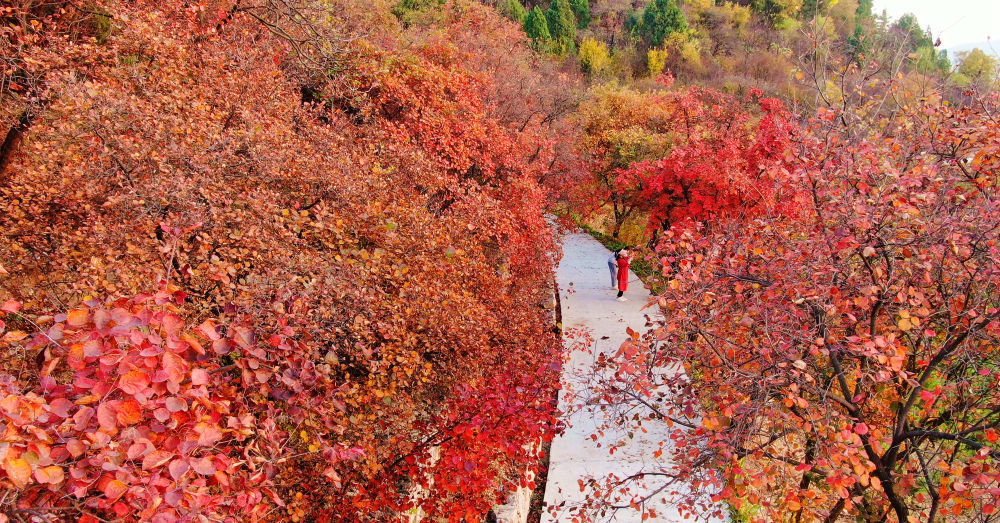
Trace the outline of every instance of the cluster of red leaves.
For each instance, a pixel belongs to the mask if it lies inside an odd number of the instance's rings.
[[[788,154],[792,127],[791,116],[779,100],[764,97],[760,90],[753,90],[742,100],[716,90],[694,86],[681,90],[664,92],[652,98],[652,102],[662,106],[663,117],[670,123],[671,144],[666,156],[634,163],[619,172],[619,186],[637,188],[650,215],[650,226],[666,228],[686,220],[703,221],[724,217],[757,215],[773,209],[784,198],[778,191],[781,179],[788,176]],[[672,78],[666,77],[661,80],[666,87],[671,87]]]
[[[117,401],[76,431],[74,423],[49,430],[50,446],[104,431],[124,458],[113,460],[127,489],[114,506],[99,488],[67,497],[75,459],[59,454],[44,466],[64,469],[63,481],[43,484],[0,478],[13,492],[2,503],[56,515],[86,510],[97,516],[141,517],[137,507],[166,511],[168,498],[182,517],[213,514],[246,516],[246,506],[268,511],[290,500],[319,519],[393,518],[412,509],[457,518],[480,518],[537,460],[535,444],[552,422],[551,391],[556,382],[558,345],[547,309],[555,248],[543,215],[542,177],[548,167],[569,164],[551,130],[560,97],[534,93],[517,106],[519,83],[501,77],[517,72],[537,86],[535,59],[518,29],[484,6],[460,4],[444,9],[435,26],[399,28],[387,5],[305,0],[261,4],[97,1],[82,7],[70,1],[25,5],[9,18],[15,37],[2,43],[10,75],[32,79],[31,89],[3,93],[4,122],[23,137],[0,178],[0,298],[24,304],[4,327],[8,395],[18,404],[46,383],[75,388],[72,374],[56,372],[74,350],[61,341],[25,336],[69,304],[90,303],[84,336],[133,350],[118,334],[92,334],[119,325],[115,319],[98,327],[96,296],[141,296],[104,305],[108,311],[150,309],[150,325],[134,329],[163,339],[164,353],[146,357],[139,342],[133,355],[106,368],[88,362],[83,372],[102,372],[101,402]],[[200,377],[176,375],[184,395],[205,389],[212,408],[185,399],[189,410],[158,420],[174,392],[158,377],[187,368]],[[109,428],[111,411],[142,427],[183,421],[162,436],[149,446],[121,442],[124,427]],[[181,450],[181,443],[199,433],[183,424],[218,423],[224,439]],[[161,279],[185,290],[184,306],[141,295]],[[142,471],[144,452],[173,451],[180,464]],[[116,386],[132,371],[144,372],[157,395]],[[229,483],[207,475],[206,455]],[[158,487],[139,497],[147,479]],[[200,328],[185,332],[177,317]]]
[[[836,520],[842,517],[895,521],[992,520],[1000,499],[1000,408],[1000,300],[1000,214],[997,167],[1000,140],[994,118],[998,105],[995,97],[973,108],[920,103],[883,119],[869,113],[870,131],[846,127],[837,111],[820,111],[792,141],[793,168],[782,189],[796,195],[789,212],[752,219],[719,219],[702,228],[670,230],[658,248],[664,277],[669,280],[658,302],[664,314],[651,331],[628,342],[617,355],[600,361],[603,400],[629,413],[644,409],[646,415],[620,419],[630,430],[671,423],[673,452],[658,452],[659,463],[624,481],[592,482],[601,503],[641,505],[648,490],[629,488],[661,478],[684,478],[756,520]],[[691,509],[705,501],[668,482],[662,493],[685,497]]]
[[[301,450],[287,445],[287,435],[271,418],[259,416],[267,404],[255,400],[262,386],[288,387],[290,404],[299,404],[306,389],[321,388],[331,369],[297,368],[302,358],[286,357],[272,362],[275,347],[299,353],[293,342],[279,338],[259,344],[250,328],[238,325],[217,325],[208,320],[196,328],[186,327],[177,307],[184,293],[163,291],[103,305],[95,301],[39,321],[52,324],[16,348],[10,346],[24,338],[23,331],[8,331],[1,341],[5,353],[14,350],[38,351],[44,363],[26,391],[24,381],[4,374],[0,410],[5,430],[0,452],[7,485],[23,492],[10,511],[22,517],[45,517],[71,510],[81,515],[80,521],[98,522],[101,514],[169,522],[196,514],[211,516],[242,513],[254,518],[263,515],[279,498],[268,481],[277,465]],[[327,474],[335,474],[334,464],[364,454],[320,439],[315,450],[327,464]],[[241,349],[248,355],[229,369],[211,365],[212,356]],[[19,304],[10,300],[3,306],[7,317],[19,322]],[[302,407],[287,410],[292,415],[302,413]]]

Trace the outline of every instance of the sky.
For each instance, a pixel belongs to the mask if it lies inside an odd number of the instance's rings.
[[[942,48],[960,47],[964,44],[984,42],[989,37],[994,49],[1000,50],[1000,0],[874,0],[873,13],[880,14],[884,8],[891,19],[896,19],[908,12],[913,13],[924,28],[930,26],[933,36],[942,40]]]

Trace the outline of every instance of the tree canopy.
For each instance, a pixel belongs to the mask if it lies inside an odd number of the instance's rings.
[[[644,39],[653,46],[660,46],[668,36],[674,33],[686,31],[688,27],[685,16],[674,0],[655,0],[646,6],[641,19],[640,31]]]

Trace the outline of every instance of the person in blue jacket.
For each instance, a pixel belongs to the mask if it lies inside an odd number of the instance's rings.
[[[607,261],[610,270],[611,282],[611,289],[616,290],[618,289],[617,271],[618,255],[618,250],[612,252],[610,256]]]

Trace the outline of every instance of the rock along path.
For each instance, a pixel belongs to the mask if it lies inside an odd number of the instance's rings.
[[[577,340],[571,338],[576,330],[587,329],[594,342],[587,350],[576,350],[569,354],[563,370],[559,407],[568,426],[565,432],[552,442],[545,498],[546,507],[563,505],[568,508],[583,501],[585,493],[581,492],[578,480],[592,477],[602,479],[613,473],[621,478],[642,470],[644,460],[651,460],[660,440],[670,441],[664,432],[656,435],[656,429],[630,440],[622,434],[608,431],[595,441],[590,437],[604,420],[604,414],[596,407],[591,406],[575,409],[574,392],[586,387],[585,380],[588,370],[601,352],[614,354],[627,338],[626,328],[644,331],[645,315],[655,313],[654,309],[644,309],[648,302],[649,292],[635,275],[631,274],[625,303],[616,301],[616,291],[612,290],[607,262],[611,252],[587,234],[571,233],[563,237],[563,255],[557,273],[561,304],[564,341],[569,349]],[[657,497],[646,507],[655,509],[656,517],[652,520],[667,522],[686,521],[671,503]],[[622,522],[641,521],[641,512],[625,509],[603,518],[609,521]],[[608,446],[624,438],[630,444],[610,455]],[[542,516],[542,521],[570,521],[565,514],[554,518],[547,510]]]

